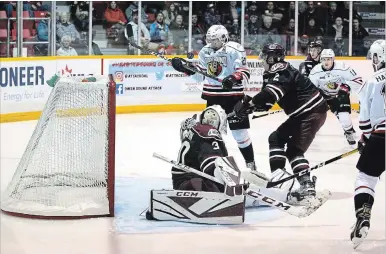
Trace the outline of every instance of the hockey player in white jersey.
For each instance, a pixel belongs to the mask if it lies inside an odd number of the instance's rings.
[[[359,119],[359,127],[363,132],[362,137],[358,143],[358,148],[361,155],[357,164],[358,173],[355,185],[355,194],[354,198],[356,221],[350,236],[355,248],[362,242],[367,235],[370,227],[370,222],[371,210],[374,202],[375,188],[378,181],[378,177],[385,171],[385,125],[386,121],[385,92],[386,77],[385,64],[385,59],[386,49],[385,40],[376,40],[369,49],[369,55],[375,72],[370,80],[367,81],[359,91],[360,112]]]
[[[207,45],[202,48],[198,55],[198,63],[197,68],[222,80],[222,83],[206,77],[202,76],[203,86],[202,99],[207,101],[206,106],[219,105],[224,109],[227,114],[231,113],[236,103],[242,99],[244,95],[244,87],[249,83],[250,74],[246,60],[246,54],[244,48],[238,43],[229,41],[228,32],[224,26],[220,25],[213,25],[208,30],[206,36]],[[240,151],[243,156],[247,166],[252,170],[256,170],[252,142],[249,136],[248,130],[250,127],[249,118],[242,120],[235,118],[230,118],[228,121],[231,132],[238,145]],[[193,75],[194,73],[184,68],[183,59],[179,58],[172,58],[172,65],[175,70],[186,73],[188,75]]]
[[[352,86],[362,86],[362,79],[360,75],[358,75],[356,71],[349,66],[347,66],[342,62],[335,62],[335,55],[332,49],[324,49],[321,53],[321,63],[315,66],[311,71],[309,77],[314,84],[322,90],[324,94],[331,111],[334,113],[339,120],[343,128],[346,139],[350,145],[356,145],[355,135],[355,131],[353,127],[350,113],[351,115],[350,91]]]

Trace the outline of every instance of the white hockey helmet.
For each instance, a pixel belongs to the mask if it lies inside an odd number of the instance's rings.
[[[386,45],[385,40],[378,40],[374,41],[370,48],[368,52],[367,58],[371,60],[375,72],[381,68],[381,66],[385,64]]]
[[[212,25],[208,30],[206,34],[206,42],[209,46],[210,47],[216,50],[220,48],[226,43],[229,41],[229,37],[227,29],[222,25]]]
[[[200,117],[200,123],[210,125],[217,129],[220,133],[225,134],[227,133],[227,115],[225,111],[221,106],[217,105],[207,107],[201,114]]]
[[[335,58],[335,55],[333,50],[331,49],[323,49],[321,53],[321,58]]]
[[[320,60],[323,66],[323,68],[328,69],[332,68],[335,59],[335,55],[333,50],[331,49],[323,49],[320,55]]]

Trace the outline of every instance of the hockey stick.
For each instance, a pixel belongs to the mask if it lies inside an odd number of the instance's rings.
[[[252,119],[254,119],[270,115],[280,113],[284,111],[282,110],[278,110],[274,111],[266,113],[259,115],[254,115],[253,114]]]
[[[166,61],[171,62],[171,59],[170,59],[163,55],[159,53],[153,51],[149,49],[144,48],[138,45],[134,42],[133,37],[132,29],[127,29],[127,36],[129,37],[128,41],[130,45],[140,50],[148,53],[155,56],[160,58]],[[222,83],[222,79],[220,79],[216,77],[205,72],[203,72],[197,69],[186,64],[185,63],[184,68],[185,68],[190,71],[201,74],[202,75],[206,77],[210,78],[219,82]],[[187,61],[183,59],[182,60],[186,63],[187,63]]]
[[[294,206],[284,202],[275,199],[265,195],[265,194],[261,193],[259,189],[255,190],[249,189],[244,193],[253,199],[261,201],[272,207],[276,208],[291,215],[295,216],[300,218],[308,216],[318,209],[322,204],[318,206],[313,207],[301,206]],[[212,176],[185,165],[169,159],[157,153],[153,153],[153,157],[157,158],[168,163],[173,165],[174,167],[187,172],[193,173],[210,180],[220,184],[224,184],[219,180]]]
[[[314,170],[324,166],[341,159],[358,152],[357,148],[353,150],[335,157],[323,162],[316,165],[311,168],[305,169],[297,173],[290,176],[277,181],[273,182],[266,181],[266,183],[258,176],[252,171],[248,172],[242,172],[243,177],[248,181],[256,185],[263,187],[267,188],[271,188],[278,185],[290,180],[306,174],[309,173]],[[262,186],[262,182],[264,182],[263,186]]]

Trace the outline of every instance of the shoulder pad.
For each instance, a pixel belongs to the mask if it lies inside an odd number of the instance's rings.
[[[213,139],[222,140],[222,137],[219,131],[213,127],[209,125],[205,125],[197,123],[199,124],[196,125],[192,128],[200,137],[208,139],[213,138]]]
[[[313,67],[310,73],[311,74],[312,73],[313,74],[318,72],[322,72],[322,64],[320,63]]]
[[[230,48],[239,52],[243,52],[245,51],[244,47],[240,44],[236,42],[231,41],[227,43],[226,44],[225,46]]]
[[[334,63],[334,69],[339,69],[344,70],[348,69],[348,65],[347,67],[343,61],[341,62],[337,62],[336,60]]]
[[[288,63],[286,62],[280,62],[275,64],[270,68],[269,72],[272,73],[284,70],[288,67]]]

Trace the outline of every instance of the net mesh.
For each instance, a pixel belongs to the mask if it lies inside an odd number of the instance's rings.
[[[52,91],[36,127],[21,159],[13,178],[2,196],[1,209],[10,212],[46,216],[70,216],[105,215],[109,214],[109,203],[107,190],[109,169],[108,165],[109,155],[109,83],[107,79],[101,77],[95,82],[80,82],[80,80],[62,77]]]

